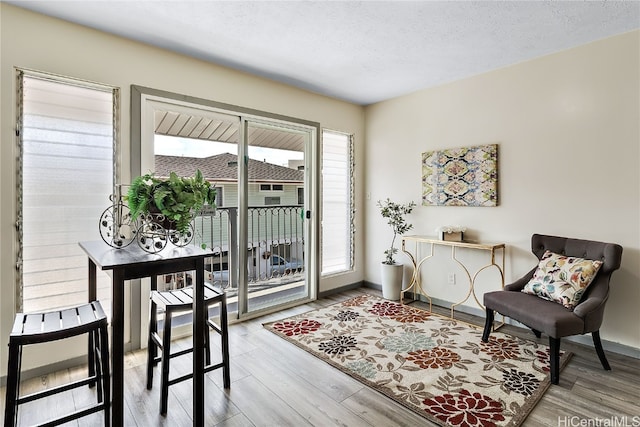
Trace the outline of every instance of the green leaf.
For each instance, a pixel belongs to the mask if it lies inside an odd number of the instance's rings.
[[[167,180],[162,180],[149,174],[138,177],[133,180],[126,197],[133,219],[137,218],[142,213],[148,214],[154,207],[169,220],[175,222],[177,230],[183,232],[187,230],[194,214],[202,208],[204,204],[209,204],[215,207],[215,200],[216,192],[209,182],[205,180],[201,171],[197,170],[194,177],[179,177],[175,172],[171,172]]]

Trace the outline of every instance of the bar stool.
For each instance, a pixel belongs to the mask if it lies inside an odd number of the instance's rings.
[[[109,354],[107,318],[99,302],[95,301],[84,305],[62,310],[43,313],[17,314],[9,338],[9,350],[4,427],[17,425],[19,405],[66,391],[85,385],[93,385],[97,383],[97,404],[56,419],[46,422],[43,426],[53,426],[65,423],[104,409],[104,426],[110,426],[110,387]],[[23,346],[48,342],[73,337],[89,333],[95,355],[89,357],[89,376],[83,379],[20,397],[19,390]]]
[[[151,291],[151,302],[148,347],[147,358],[147,389],[151,389],[153,384],[153,368],[162,360],[160,408],[160,414],[167,415],[168,387],[175,384],[193,377],[192,373],[169,380],[169,373],[170,359],[176,357],[193,352],[193,347],[188,348],[171,354],[171,338],[172,318],[176,313],[192,311],[193,297],[193,287],[188,287],[180,289],[165,291]],[[226,298],[224,291],[217,291],[210,284],[205,283],[204,291],[205,297],[204,301],[207,325],[221,336],[222,348],[222,362],[212,365],[209,334],[207,328],[205,339],[205,353],[206,365],[204,371],[209,372],[216,369],[223,368],[223,380],[225,389],[230,387],[229,356]],[[208,316],[209,307],[214,304],[220,304],[220,321],[217,325]],[[165,314],[162,339],[158,333],[158,327],[157,316],[158,310],[163,310]],[[161,356],[158,355],[158,348],[162,350]]]

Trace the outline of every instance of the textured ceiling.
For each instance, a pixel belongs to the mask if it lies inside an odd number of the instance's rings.
[[[374,1],[113,1],[51,1],[4,1],[21,7],[269,78],[329,96],[364,105],[478,74],[632,30],[640,27],[640,1]]]

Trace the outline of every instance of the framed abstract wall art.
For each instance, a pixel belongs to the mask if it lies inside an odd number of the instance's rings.
[[[422,152],[422,204],[426,206],[430,205],[439,206],[472,206],[487,207],[498,206],[498,144],[493,144],[486,145]]]

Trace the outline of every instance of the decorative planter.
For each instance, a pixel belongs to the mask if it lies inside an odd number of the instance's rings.
[[[149,253],[157,253],[163,250],[170,241],[174,246],[184,247],[191,243],[194,237],[194,227],[192,223],[188,224],[187,230],[181,231],[176,230],[176,222],[169,220],[154,207],[152,208],[153,212],[141,213],[138,219],[132,220],[129,208],[124,204],[119,185],[115,194],[110,197],[112,205],[106,208],[99,220],[99,230],[103,241],[113,248],[119,249],[127,246],[136,240],[140,248]]]
[[[403,280],[403,264],[389,264],[381,263],[381,276],[382,292],[383,298],[394,301],[399,300],[401,295]]]
[[[167,231],[176,229],[176,222],[173,221],[167,218],[162,214],[155,208],[152,213],[150,213],[147,217],[148,220],[162,227]]]
[[[447,241],[455,241],[459,242],[464,240],[463,233],[462,231],[456,232],[451,232],[441,231],[440,234],[440,240]]]

